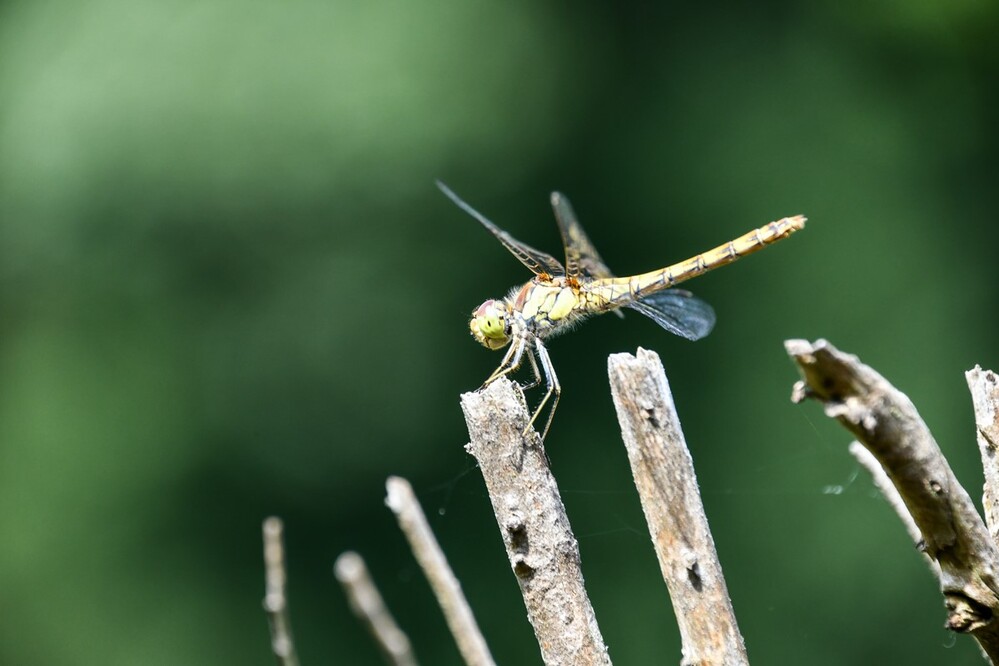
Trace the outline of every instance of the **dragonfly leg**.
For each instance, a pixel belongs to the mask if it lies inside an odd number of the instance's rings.
[[[500,364],[484,383],[482,388],[484,388],[500,378],[519,368],[528,339],[523,337],[518,339],[511,345]]]
[[[534,380],[529,383],[522,385],[521,389],[525,391],[533,388],[539,385],[542,380],[542,376],[538,368],[538,366],[533,353],[527,353],[527,359],[529,360],[534,377]]]
[[[542,442],[549,431],[560,397],[561,391],[557,376],[546,349],[541,340],[535,338],[535,350],[544,372],[547,385],[547,391],[531,418],[525,429],[525,435],[537,419],[549,399],[554,397],[544,429],[541,435]]]

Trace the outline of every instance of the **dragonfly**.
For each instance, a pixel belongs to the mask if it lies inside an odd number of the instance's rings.
[[[547,436],[561,395],[561,387],[545,344],[547,339],[567,331],[589,317],[613,311],[620,316],[622,307],[634,310],[651,319],[667,331],[689,340],[699,340],[710,333],[716,321],[714,308],[688,291],[674,288],[678,284],[760,250],[789,236],[805,226],[806,217],[799,215],[777,220],[710,250],[664,268],[627,277],[615,277],[600,256],[579,222],[568,199],[558,191],[551,194],[551,203],[564,247],[565,263],[514,238],[497,226],[459,197],[442,182],[436,181],[440,190],[462,210],[480,222],[512,254],[535,275],[529,282],[512,289],[504,299],[488,299],[472,312],[469,327],[474,339],[490,350],[508,348],[499,366],[486,380],[482,388],[519,369],[526,357],[533,372],[534,380],[521,388],[528,389],[540,385],[543,375],[547,390],[523,431],[526,436],[548,402],[553,402],[540,440]]]

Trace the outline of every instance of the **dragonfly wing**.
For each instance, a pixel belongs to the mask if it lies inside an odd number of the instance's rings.
[[[600,256],[580,224],[567,198],[559,192],[552,192],[551,201],[562,238],[566,256],[566,275],[571,278],[579,277],[581,273],[600,279],[613,277],[612,273]]]
[[[527,267],[536,275],[565,275],[565,270],[559,261],[550,255],[546,254],[518,241],[498,227],[461,199],[442,182],[435,181],[440,190],[460,208],[465,212],[477,220],[484,226],[523,264]]]
[[[647,316],[668,331],[690,340],[698,340],[709,334],[713,328],[716,320],[714,310],[710,305],[694,296],[688,290],[670,289],[665,291],[659,292],[630,303],[625,306]]]

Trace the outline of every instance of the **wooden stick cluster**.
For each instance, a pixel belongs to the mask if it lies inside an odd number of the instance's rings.
[[[467,448],[480,465],[513,572],[518,582],[546,665],[611,664],[585,590],[578,548],[540,439],[534,434],[521,436],[528,417],[521,392],[508,381],[497,381],[483,391],[461,396],[471,441]],[[681,629],[683,665],[748,665],[746,650],[734,614],[698,490],[696,478],[661,361],[656,354],[640,349],[637,355],[617,354],[610,357],[608,365],[612,394],[636,484],[660,566]]]
[[[465,663],[471,666],[496,666],[461,588],[432,532],[410,484],[403,478],[391,477],[387,481],[386,505],[394,512],[416,558],[427,577],[436,596]],[[337,557],[333,572],[343,588],[353,613],[360,619],[379,648],[387,663],[393,666],[418,666],[409,638],[396,623],[377,588],[362,557],[355,552],[348,551]],[[281,537],[281,520],[269,517],[264,523],[265,559],[267,566],[267,593],[264,604],[271,621],[272,649],[280,666],[299,666],[293,643],[285,591],[284,547]]]
[[[824,341],[788,340],[785,347],[804,378],[794,386],[792,401],[815,399],[857,439],[848,447],[896,512],[939,581],[952,631],[973,635],[992,664],[999,662],[999,376],[977,367],[966,374],[975,409],[978,442],[985,471],[985,520],[981,518],[910,400],[871,368]],[[521,391],[506,378],[460,398],[471,438],[466,448],[481,468],[512,571],[519,587],[545,663],[549,666],[609,666],[611,661],[585,589],[579,550],[542,443],[533,430],[524,435],[529,416]],[[612,394],[634,478],[659,564],[680,628],[683,666],[748,664],[747,651],[737,623],[702,504],[693,466],[659,356],[640,349],[637,355],[613,354],[608,363]],[[474,666],[495,664],[458,582],[435,539],[409,483],[394,476],[388,480],[386,505],[393,511],[438,600],[465,663]],[[369,630],[390,665],[413,666],[417,663],[409,640],[392,619],[359,554],[344,553],[334,567],[353,610]],[[264,604],[271,621],[273,651],[280,666],[298,666],[288,616],[280,521],[272,517],[264,525],[267,592]]]

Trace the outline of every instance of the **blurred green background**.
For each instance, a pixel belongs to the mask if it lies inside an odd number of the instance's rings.
[[[468,455],[458,395],[477,387],[499,361],[467,335],[470,309],[529,278],[525,269],[433,187],[439,177],[514,236],[559,254],[548,191],[565,191],[609,265],[622,275],[664,266],[782,216],[805,212],[812,221],[802,235],[690,285],[719,312],[716,332],[696,345],[670,336],[639,315],[600,318],[549,346],[565,392],[547,446],[576,533],[597,618],[617,664],[678,663],[679,639],[619,438],[605,374],[607,354],[645,346],[662,354],[695,461],[709,517],[751,660],[761,664],[980,664],[973,642],[944,632],[941,596],[902,528],[846,452],[849,436],[812,405],[792,406],[787,398],[797,374],[782,349],[783,339],[826,337],[879,369],[912,397],[972,495],[979,494],[981,475],[964,372],[976,363],[997,369],[997,96],[999,5],[984,1],[656,4],[469,2],[11,1],[0,3],[0,598],[0,664],[269,664],[259,522],[274,513],[286,521],[293,619],[303,664],[381,664],[332,579],[332,561],[347,548],[361,552],[423,664],[457,664],[460,660],[431,594],[382,499],[390,473],[411,479],[499,663],[541,663],[478,473]]]

